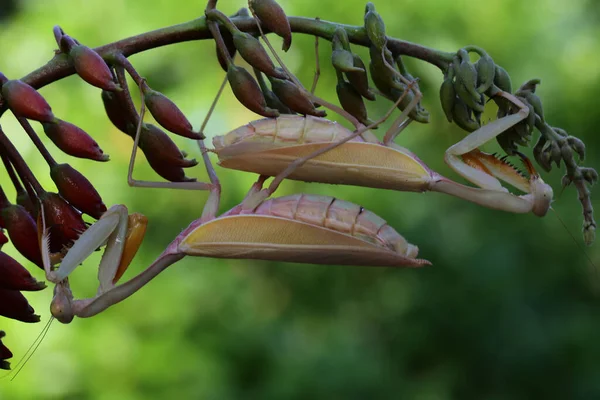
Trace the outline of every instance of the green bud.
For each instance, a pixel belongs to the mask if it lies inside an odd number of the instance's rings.
[[[522,92],[523,97],[526,99],[528,103],[532,105],[535,112],[540,118],[543,123],[544,121],[544,113],[542,103],[540,97],[535,94],[531,91],[527,90]]]
[[[583,177],[590,185],[594,185],[598,180],[598,174],[596,170],[592,168],[581,168],[581,172]]]
[[[346,76],[349,82],[354,88],[357,91],[365,98],[372,101],[376,99],[375,95],[369,87],[368,77],[367,75],[365,66],[362,60],[357,54],[353,54],[353,65],[363,71],[346,72]]]
[[[448,120],[448,122],[452,122],[453,118],[453,110],[454,104],[456,97],[456,93],[454,89],[453,79],[453,75],[447,74],[449,75],[445,78],[440,87],[440,99],[442,108]]]
[[[452,113],[454,122],[460,127],[468,132],[472,132],[476,130],[480,127],[475,120],[471,119],[471,112],[464,102],[460,98],[456,98],[454,104]]]
[[[512,84],[511,79],[509,75],[505,69],[496,64],[495,66],[494,83],[497,87],[504,91],[508,93],[512,93]]]
[[[365,14],[364,19],[364,26],[368,37],[370,41],[374,46],[380,50],[386,45],[387,40],[385,30],[385,25],[380,15],[375,11],[375,6],[370,1],[366,6]]]
[[[364,69],[359,68],[354,65],[354,60],[353,56],[351,52],[343,49],[333,50],[331,57],[332,64],[337,71],[344,72],[365,72]]]
[[[480,57],[475,64],[475,68],[477,72],[477,92],[482,93],[486,92],[494,83],[495,71],[495,64],[492,58],[486,53]]]
[[[573,150],[577,153],[581,161],[584,161],[585,157],[585,144],[579,139],[575,137],[571,136],[570,136],[568,137],[567,138],[567,142],[571,148]]]

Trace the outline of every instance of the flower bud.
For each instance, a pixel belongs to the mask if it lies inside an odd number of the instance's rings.
[[[561,185],[563,189],[569,186],[572,182],[571,178],[566,174],[561,178]]]
[[[495,72],[495,64],[492,58],[485,52],[474,65],[477,73],[477,85],[478,85],[476,89],[478,93],[484,93],[492,86],[494,82]]]
[[[364,23],[365,29],[371,43],[379,50],[386,45],[387,40],[385,30],[385,25],[380,15],[375,11],[375,6],[370,1],[366,6],[364,19]]]
[[[263,93],[268,107],[279,111],[282,114],[294,114],[294,112],[285,105],[281,101],[275,94],[275,93],[267,88],[263,88]]]
[[[140,137],[139,146],[144,153],[149,164],[156,173],[165,179],[172,182],[179,182],[194,181],[194,179],[186,177],[183,168],[191,167],[198,164],[196,160],[188,160],[184,158],[182,153],[166,134],[157,127],[151,124],[144,124],[140,133]]]
[[[366,108],[361,96],[354,88],[351,84],[343,80],[339,80],[336,89],[338,98],[343,109],[353,116],[366,126],[373,122],[368,119]]]
[[[278,3],[273,0],[250,0],[249,4],[252,9],[260,21],[266,28],[283,38],[282,50],[287,52],[291,45],[292,39],[291,29],[286,15]]]
[[[503,68],[496,64],[495,66],[494,83],[497,87],[503,91],[508,93],[512,93],[512,84],[511,79],[507,71]]]
[[[337,49],[332,52],[331,58],[332,64],[337,71],[342,72],[365,72],[354,65],[354,59],[352,53],[346,50],[342,49]]]
[[[479,124],[471,118],[471,111],[467,107],[465,103],[460,99],[456,98],[454,105],[452,114],[454,122],[460,127],[465,130],[469,132],[473,132],[479,128]]]
[[[35,221],[25,208],[19,205],[10,205],[0,210],[0,225],[5,227],[12,243],[19,253],[39,267],[43,269],[43,264],[38,241],[37,226]]]
[[[78,75],[89,84],[104,90],[113,91],[120,90],[120,86],[115,83],[111,72],[107,64],[99,54],[90,48],[81,44],[77,44],[72,47],[68,53],[69,58],[73,64]]]
[[[34,219],[37,218],[37,211],[38,213],[37,207],[32,200],[28,192],[24,190],[21,190],[17,192],[16,200],[16,204],[23,206],[27,211]]]
[[[197,140],[205,137],[194,132],[191,124],[180,109],[168,98],[160,92],[151,89],[148,85],[145,84],[141,86],[144,96],[144,101],[150,112],[159,124],[169,131],[184,137]]]
[[[27,300],[19,291],[3,289],[0,288],[0,315],[12,319],[18,320],[23,322],[32,323],[40,321],[40,316],[35,314],[35,310],[30,306]]]
[[[307,97],[305,93],[298,88],[295,84],[289,81],[275,78],[270,78],[272,89],[278,98],[287,106],[294,111],[306,115],[313,115],[319,117],[324,117],[327,113],[321,110],[317,110],[311,100]]]
[[[3,344],[1,339],[5,337],[5,333],[4,331],[0,331],[0,369],[9,370],[10,370],[10,363],[5,360],[12,358],[13,356],[12,352]]]
[[[106,114],[113,125],[122,132],[130,136],[134,136],[136,125],[135,121],[131,121],[129,117],[130,117],[124,106],[117,95],[109,91],[103,90],[101,95]]]
[[[108,161],[109,156],[105,154],[94,139],[84,131],[78,127],[72,124],[56,118],[56,122],[51,122],[43,123],[43,127],[46,134],[60,150],[69,155],[80,158],[84,158],[99,161]]]
[[[41,122],[50,122],[55,119],[50,106],[42,96],[31,86],[19,80],[12,80],[5,82],[2,86],[2,96],[13,113],[17,116]]]
[[[107,209],[100,196],[92,184],[80,173],[69,165],[70,164],[55,164],[50,169],[50,175],[56,186],[60,195],[76,208],[81,211],[97,219],[104,213]]]
[[[442,108],[449,123],[453,121],[453,110],[454,104],[456,97],[456,93],[454,89],[453,77],[453,73],[449,73],[446,77],[442,83],[440,87],[440,99]]]
[[[0,288],[13,290],[36,291],[44,289],[46,286],[44,282],[38,282],[24,267],[11,257],[0,251]]]
[[[589,168],[585,167],[580,169],[583,177],[590,185],[594,185],[598,180],[598,174],[596,170],[592,168]]]
[[[535,115],[536,113],[544,123],[544,113],[542,103],[540,97],[535,94],[531,91],[527,90],[522,92],[523,97],[524,96],[528,103],[532,105],[535,111]]]
[[[248,71],[241,67],[237,67],[232,62],[229,66],[227,73],[227,77],[234,94],[240,103],[250,110],[265,117],[275,118],[279,116],[279,112],[267,107],[265,98],[258,84]]]
[[[54,253],[62,251],[64,247],[70,247],[75,240],[88,228],[82,218],[80,213],[76,210],[59,195],[55,193],[46,192],[40,196],[40,200],[44,209],[45,221],[45,226],[50,232],[50,250]]]
[[[233,41],[233,37],[230,31],[225,29],[221,29],[221,35],[227,49],[230,59],[233,59],[236,53],[236,47]],[[216,46],[216,52],[218,61],[222,69],[227,72],[228,68],[226,59],[220,51],[218,46]]]
[[[585,144],[579,139],[575,137],[571,136],[570,136],[568,137],[567,138],[567,142],[572,149],[577,153],[582,162],[585,158]]]
[[[346,76],[350,84],[365,98],[372,101],[376,99],[375,95],[369,87],[368,77],[366,71],[365,65],[362,60],[358,55],[353,53],[353,65],[360,70],[359,71],[351,72],[346,72]]]
[[[233,42],[241,57],[253,67],[266,74],[266,75],[282,79],[285,79],[287,76],[285,72],[276,68],[266,51],[257,38],[256,38],[250,34],[238,30],[238,31],[233,32]]]

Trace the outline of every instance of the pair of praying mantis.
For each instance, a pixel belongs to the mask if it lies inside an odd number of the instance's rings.
[[[56,285],[50,313],[61,322],[68,323],[75,317],[90,317],[127,298],[145,285],[162,271],[187,255],[222,258],[273,260],[290,262],[371,266],[418,267],[431,264],[426,260],[417,258],[418,249],[378,216],[358,205],[331,197],[299,194],[277,198],[269,198],[285,178],[306,181],[418,192],[433,191],[449,194],[490,208],[517,213],[532,213],[542,217],[549,209],[553,194],[551,187],[545,184],[524,155],[520,155],[528,171],[528,178],[504,160],[482,152],[478,148],[527,117],[530,109],[513,95],[499,90],[494,94],[514,104],[520,111],[490,122],[446,150],[445,160],[452,170],[479,187],[466,186],[453,181],[432,170],[410,151],[394,143],[395,138],[411,121],[408,115],[420,99],[420,91],[393,123],[380,142],[370,130],[385,121],[412,87],[410,84],[403,95],[383,118],[368,127],[349,117],[355,128],[354,132],[326,119],[309,116],[287,115],[255,121],[213,139],[214,149],[207,149],[202,139],[198,142],[210,182],[153,183],[133,180],[132,173],[144,110],[141,115],[129,167],[128,182],[133,186],[208,190],[210,194],[200,218],[194,221],[174,239],[147,269],[123,284],[116,284],[132,260],[142,241],[145,230],[145,219],[138,214],[129,215],[125,205],[115,205],[81,235],[56,268],[48,249],[48,230],[43,226],[41,245],[47,279]],[[259,177],[240,204],[218,216],[221,186],[209,156],[210,151],[216,153],[222,167],[257,173]],[[106,248],[99,266],[99,290],[94,298],[74,299],[67,278],[90,254],[104,244]],[[500,179],[526,193],[516,196],[501,185]],[[268,187],[264,188],[267,177],[275,177]],[[44,221],[44,209],[40,217]]]

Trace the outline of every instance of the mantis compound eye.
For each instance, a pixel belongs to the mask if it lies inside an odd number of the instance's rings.
[[[74,316],[71,304],[72,297],[71,290],[61,284],[57,284],[54,291],[54,296],[51,303],[50,310],[52,315],[60,322],[64,324],[68,324],[73,320]]]

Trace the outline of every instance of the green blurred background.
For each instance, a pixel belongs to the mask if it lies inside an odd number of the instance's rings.
[[[561,192],[559,170],[542,176],[557,189],[553,207],[565,222],[568,232],[552,211],[544,219],[489,210],[444,195],[389,192],[370,189],[284,182],[277,195],[305,192],[335,196],[364,205],[384,218],[421,249],[420,255],[435,265],[421,270],[308,265],[236,260],[184,259],[128,300],[91,319],[76,319],[68,326],[55,322],[40,347],[15,381],[0,380],[0,398],[137,399],[160,398],[230,399],[235,398],[276,399],[388,398],[401,399],[600,399],[600,273],[587,261],[581,247],[581,210],[573,187]],[[600,121],[595,94],[600,88],[600,4],[593,0],[508,0],[409,0],[401,1],[374,1],[385,21],[389,35],[450,52],[469,44],[480,45],[513,76],[513,87],[532,77],[543,79],[538,92],[544,102],[546,119],[587,142],[587,165],[599,168],[597,131]],[[91,48],[143,32],[186,21],[203,14],[204,2],[66,0],[0,1],[0,70],[11,79],[23,76],[51,59],[55,46],[51,28],[56,24]],[[104,114],[99,91],[73,76],[40,90],[58,115],[90,132],[112,159],[106,164],[66,157],[46,140],[57,160],[71,163],[95,184],[107,205],[122,203],[151,219],[146,240],[127,277],[145,268],[178,233],[201,213],[207,193],[129,188],[125,180],[131,140],[111,126]],[[193,42],[165,47],[132,57],[131,61],[154,88],[170,96],[198,128],[223,77],[210,42]],[[443,162],[443,151],[465,134],[445,121],[437,95],[442,76],[434,66],[408,61],[412,74],[420,77],[426,106],[434,114],[430,125],[411,126],[397,141],[422,157],[432,168],[456,178]],[[362,24],[364,1],[307,0],[300,2],[279,1],[289,15],[316,17],[348,24]],[[228,89],[206,131],[211,138],[257,118],[238,105]],[[307,85],[314,71],[313,38],[297,35],[285,62]],[[1,124],[47,188],[53,188],[46,165],[8,114]],[[1,320],[7,335],[5,343],[14,351],[14,366],[44,326]],[[222,212],[238,203],[256,176],[216,168],[223,184]],[[95,295],[98,254],[73,275],[72,287],[78,297]],[[317,94],[335,101],[333,70],[326,65],[331,48],[322,40],[320,52],[324,68]],[[26,295],[45,323],[52,291]],[[138,179],[157,179],[141,156],[134,172]],[[221,10],[231,15],[244,2],[221,2]],[[586,249],[595,266],[600,266],[600,246]],[[183,149],[199,158],[193,142],[175,139]],[[369,104],[371,116],[381,115],[389,103]],[[206,173],[198,166],[187,173],[206,181]],[[0,181],[8,187],[7,175],[0,170]],[[498,150],[494,142],[485,149]]]

